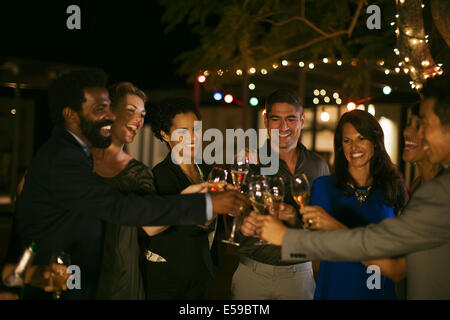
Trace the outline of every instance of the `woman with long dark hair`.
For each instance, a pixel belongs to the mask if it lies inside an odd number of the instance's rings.
[[[319,178],[314,181],[311,194],[311,207],[305,212],[302,217],[306,227],[312,230],[329,230],[359,227],[373,223],[377,223],[386,218],[392,218],[401,210],[409,199],[400,174],[387,153],[384,144],[384,136],[383,131],[377,120],[367,112],[359,110],[344,113],[337,126],[334,139],[335,161],[335,174]],[[394,283],[381,275],[379,286],[375,283],[377,290],[372,290],[368,284],[369,275],[365,266],[360,263],[346,263],[321,261],[314,299],[395,299]]]

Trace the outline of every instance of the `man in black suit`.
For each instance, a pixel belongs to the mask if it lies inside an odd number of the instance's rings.
[[[48,264],[52,252],[65,251],[71,255],[72,264],[79,266],[81,271],[81,289],[64,292],[66,299],[89,299],[94,296],[99,274],[103,236],[103,221],[132,226],[185,224],[201,224],[213,218],[214,214],[238,214],[245,211],[249,206],[248,201],[235,191],[227,191],[222,193],[181,195],[164,197],[154,196],[123,195],[109,186],[98,181],[93,172],[89,147],[106,148],[111,142],[110,130],[115,116],[111,113],[109,96],[106,86],[106,75],[100,70],[79,70],[62,76],[55,80],[50,89],[49,98],[51,112],[55,127],[51,137],[37,153],[28,170],[23,190],[18,202],[15,224],[20,248],[23,248],[33,240],[37,242],[38,247],[35,264]],[[38,296],[24,294],[25,298]]]

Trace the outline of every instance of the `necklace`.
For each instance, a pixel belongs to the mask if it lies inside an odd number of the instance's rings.
[[[372,188],[372,186],[370,186],[365,190],[360,190],[356,188],[351,184],[347,184],[351,187],[357,199],[361,206],[365,201],[366,201],[369,195]]]

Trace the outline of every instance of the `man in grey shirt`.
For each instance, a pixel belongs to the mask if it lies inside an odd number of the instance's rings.
[[[245,237],[248,222],[244,219],[241,228],[241,234],[237,237],[241,244],[239,248],[240,254],[240,263],[232,279],[232,298],[240,300],[247,299],[253,300],[266,299],[312,299],[315,287],[311,261],[301,262],[285,262],[281,260],[281,251],[279,247],[270,245],[254,245],[259,239],[252,237]],[[279,168],[276,176],[282,177],[286,185],[285,202],[292,204],[288,207],[293,211],[294,207],[298,208],[292,198],[289,186],[290,181],[295,174],[305,173],[311,184],[317,177],[329,174],[328,166],[318,155],[308,150],[299,142],[301,131],[305,122],[305,117],[302,107],[295,94],[288,90],[277,90],[268,97],[266,108],[265,124],[270,138],[270,129],[279,129]],[[297,221],[291,221],[289,225],[299,227],[300,223],[298,218]],[[270,147],[270,139],[265,143]],[[287,205],[285,210],[289,210]]]
[[[392,219],[385,219],[380,223],[361,228],[325,232],[289,229],[272,217],[257,217],[257,234],[274,245],[282,245],[282,256],[284,260],[300,260],[321,259],[333,261],[358,261],[406,255],[407,267],[407,299],[450,299],[450,168],[450,104],[449,77],[440,77],[428,81],[422,92],[424,98],[422,102],[420,111],[426,144],[426,153],[431,163],[442,163],[446,169],[432,180],[422,185],[415,193],[401,215]],[[317,207],[305,207],[300,213],[313,212],[321,209]]]

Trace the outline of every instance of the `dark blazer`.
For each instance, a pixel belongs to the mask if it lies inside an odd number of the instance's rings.
[[[288,229],[283,239],[282,255],[285,260],[298,260],[302,259],[340,261],[361,261],[406,255],[407,269],[407,299],[450,299],[450,278],[449,274],[450,254],[450,169],[444,169],[442,173],[430,181],[422,185],[415,193],[399,217],[385,219],[380,223],[348,230],[324,231],[313,231],[294,229]]]
[[[72,264],[80,266],[81,272],[81,290],[69,290],[65,293],[65,298],[80,299],[88,299],[93,298],[98,280],[103,240],[103,221],[130,226],[187,224],[205,223],[206,218],[206,206],[205,195],[201,194],[162,197],[153,195],[141,196],[133,194],[124,195],[110,186],[97,180],[92,168],[92,163],[80,145],[67,130],[56,127],[51,137],[37,153],[29,167],[22,193],[19,199],[15,221],[20,247],[24,248],[32,240],[36,241],[38,248],[34,263],[47,265],[52,252],[63,250],[71,255]]]

